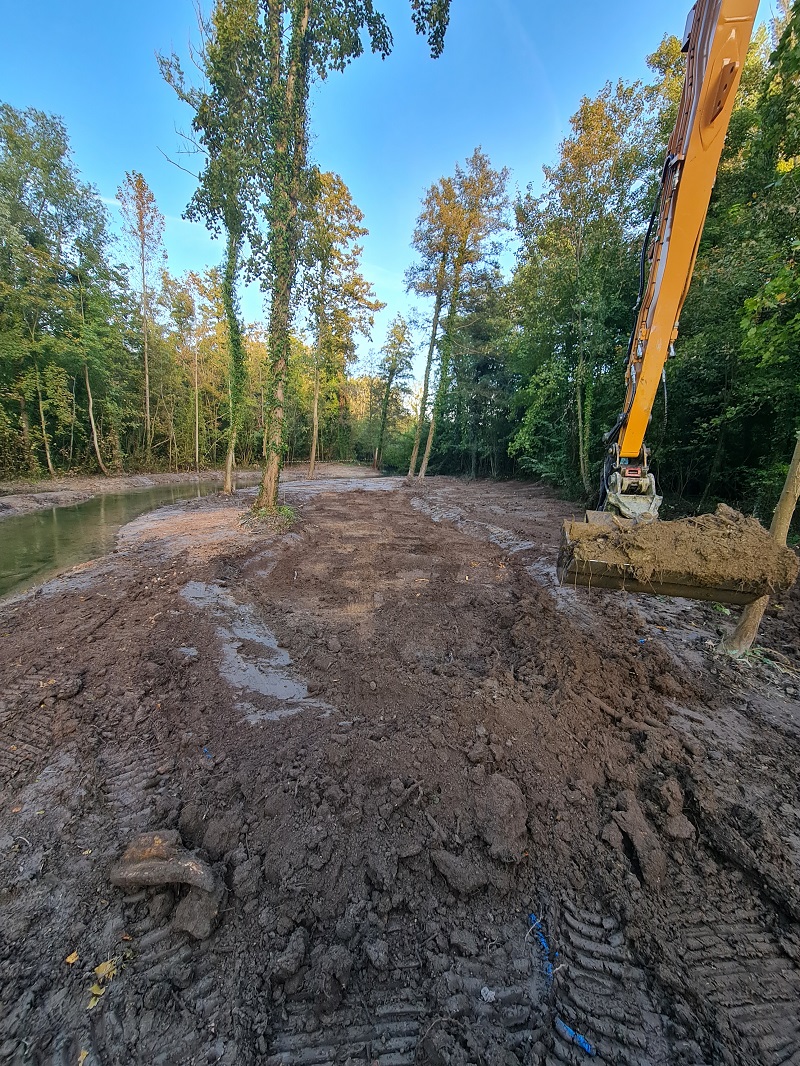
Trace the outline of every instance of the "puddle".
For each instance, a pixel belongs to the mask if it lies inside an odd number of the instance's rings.
[[[287,650],[280,647],[273,633],[257,616],[252,606],[238,603],[228,591],[219,585],[190,580],[182,589],[183,598],[194,606],[208,610],[217,622],[216,632],[221,644],[220,674],[239,693],[235,705],[251,724],[279,720],[311,708],[329,715],[333,709],[328,703],[310,696],[305,682],[293,676],[291,658]],[[190,654],[196,649],[180,649]]]

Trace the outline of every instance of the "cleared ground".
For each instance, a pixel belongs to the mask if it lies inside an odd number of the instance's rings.
[[[48,1063],[262,1063],[499,1064],[583,1062],[589,1048],[604,1063],[800,1063],[800,663],[797,591],[768,613],[762,637],[769,654],[739,665],[712,656],[713,644],[734,619],[709,606],[554,586],[560,521],[572,511],[542,487],[433,480],[419,493],[390,478],[286,486],[300,519],[287,534],[252,533],[239,524],[244,501],[209,497],[141,518],[124,529],[117,553],[0,610],[0,1061]],[[217,927],[202,940],[187,887],[114,888],[111,871],[137,833],[170,830],[207,865],[218,889]]]

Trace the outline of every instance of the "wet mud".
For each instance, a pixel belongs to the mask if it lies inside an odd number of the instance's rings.
[[[800,1062],[800,702],[799,595],[796,588],[768,609],[759,653],[740,663],[716,658],[712,649],[737,616],[704,604],[558,586],[554,573],[561,525],[571,510],[542,487],[432,480],[421,493],[384,479],[286,486],[299,520],[284,534],[253,534],[239,520],[248,496],[207,498],[165,509],[125,527],[116,554],[0,608],[0,1063],[354,1063],[513,1066],[524,1063],[783,1064]]]

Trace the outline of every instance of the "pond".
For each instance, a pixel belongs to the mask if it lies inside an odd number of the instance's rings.
[[[124,524],[155,508],[184,499],[203,496],[220,490],[219,483],[191,481],[133,490],[117,494],[101,494],[75,505],[49,508],[0,520],[0,596],[21,591],[79,563],[96,558],[113,549],[117,532]]]

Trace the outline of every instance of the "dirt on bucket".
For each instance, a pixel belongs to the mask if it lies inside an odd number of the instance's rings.
[[[701,590],[735,590],[752,597],[788,590],[798,575],[798,559],[792,550],[778,544],[755,518],[744,515],[725,505],[719,505],[715,513],[673,521],[623,522],[598,525],[590,521],[566,523],[561,564],[568,577],[574,573],[598,574],[600,565],[611,575],[617,573],[621,580],[631,580],[652,586],[657,592],[662,585],[696,586]]]

